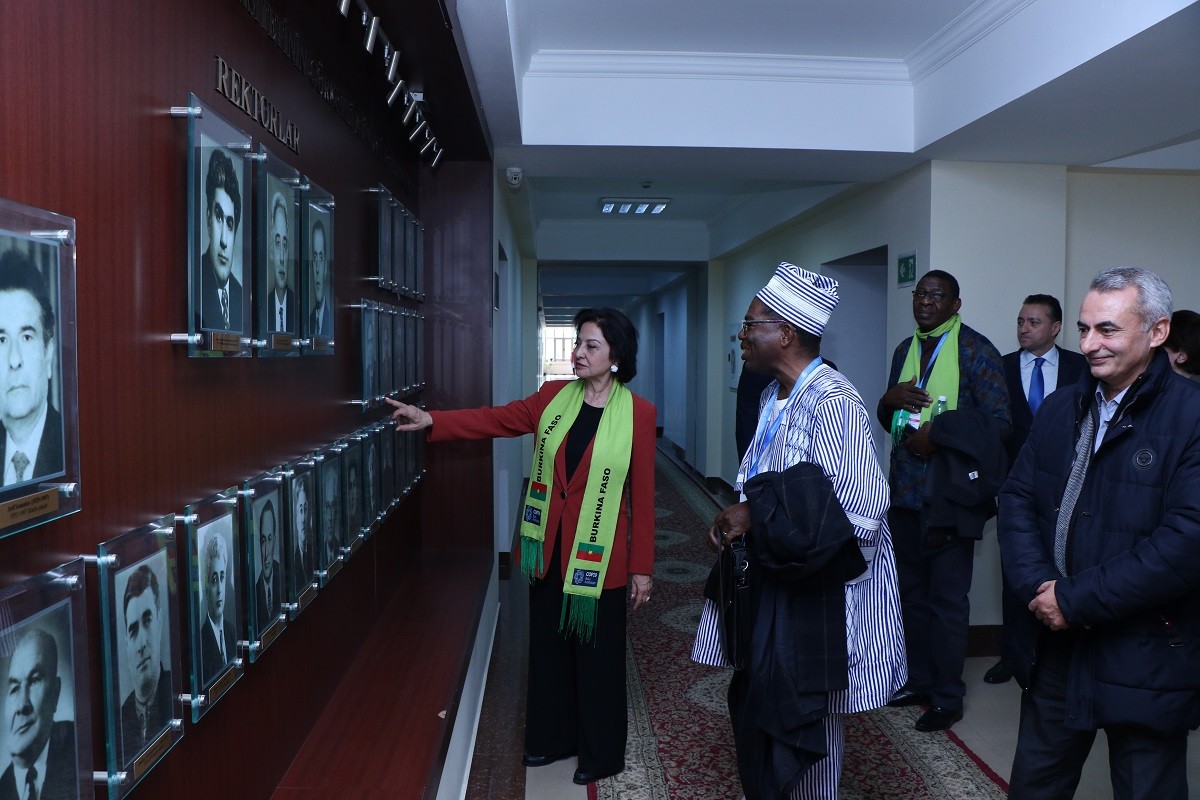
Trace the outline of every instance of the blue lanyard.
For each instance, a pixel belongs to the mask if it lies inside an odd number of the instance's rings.
[[[754,441],[760,444],[756,449],[756,454],[751,463],[751,469],[747,479],[759,473],[762,461],[768,451],[780,427],[788,405],[799,394],[807,379],[816,369],[824,363],[818,355],[803,371],[793,386],[792,391],[784,406],[774,416],[764,430],[764,423],[768,415],[760,414],[759,420]],[[764,411],[774,403],[778,396],[778,386],[764,407]]]
[[[917,384],[917,388],[924,388],[928,381],[939,353],[945,341],[948,331],[940,336],[936,346],[929,360],[925,371],[920,380]]]

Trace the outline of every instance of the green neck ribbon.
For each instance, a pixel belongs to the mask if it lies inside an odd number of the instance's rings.
[[[899,376],[899,382],[904,382],[920,375],[922,343],[930,339],[945,337],[923,387],[933,397],[934,403],[920,410],[920,424],[930,421],[939,396],[947,397],[947,410],[956,410],[959,396],[960,366],[959,361],[959,334],[961,327],[960,315],[956,314],[945,322],[928,332],[915,331]],[[902,435],[910,420],[910,411],[899,409],[893,413],[891,432],[894,446],[898,446]]]
[[[586,643],[594,638],[597,603],[603,588],[615,538],[622,491],[628,473],[633,441],[633,400],[631,392],[620,382],[614,381],[595,436],[583,501],[566,573],[560,629]],[[583,405],[585,381],[578,379],[557,394],[546,407],[539,421],[521,529],[521,572],[530,583],[544,571],[545,526],[553,490],[555,456]]]

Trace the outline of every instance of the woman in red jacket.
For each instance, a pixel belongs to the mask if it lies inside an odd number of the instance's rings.
[[[585,784],[623,771],[626,740],[625,625],[625,586],[635,610],[651,598],[654,538],[654,475],[656,410],[652,404],[632,394],[624,385],[636,375],[637,331],[624,313],[612,308],[581,309],[573,321],[578,335],[572,357],[576,381],[546,382],[534,395],[499,407],[430,412],[391,400],[400,431],[428,430],[428,441],[496,438],[535,433],[534,457],[522,513],[520,566],[530,585],[530,648],[524,764],[533,768],[578,754],[574,783]]]

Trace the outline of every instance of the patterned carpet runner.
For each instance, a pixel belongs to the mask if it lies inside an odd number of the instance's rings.
[[[731,672],[698,665],[688,659],[702,603],[702,589],[714,557],[704,539],[717,509],[712,500],[660,452],[656,480],[656,550],[655,589],[651,603],[629,618],[629,736],[626,771],[589,787],[589,796],[598,800],[735,800],[741,796],[725,696]],[[1003,782],[951,733],[921,734],[911,728],[921,708],[885,709],[849,718],[841,799],[1000,800],[1005,796]]]

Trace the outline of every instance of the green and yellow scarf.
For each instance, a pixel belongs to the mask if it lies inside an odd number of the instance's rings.
[[[959,332],[961,328],[960,316],[956,314],[945,322],[928,332],[915,331],[899,375],[899,382],[904,382],[916,377],[920,378],[921,342],[946,335],[929,375],[923,386],[936,402],[920,410],[920,424],[930,421],[939,396],[947,397],[947,410],[957,409],[960,377],[959,352]],[[910,411],[899,409],[893,413],[891,432],[894,445],[898,445],[911,416]]]
[[[566,574],[560,629],[584,642],[593,641],[596,619],[597,602],[602,591],[615,539],[622,490],[628,473],[633,443],[633,400],[631,392],[620,382],[614,381],[596,433],[583,501]],[[555,457],[584,402],[585,381],[579,379],[561,390],[543,410],[537,430],[529,483],[521,527],[522,573],[530,583],[543,571],[545,534],[550,499],[553,495]]]

